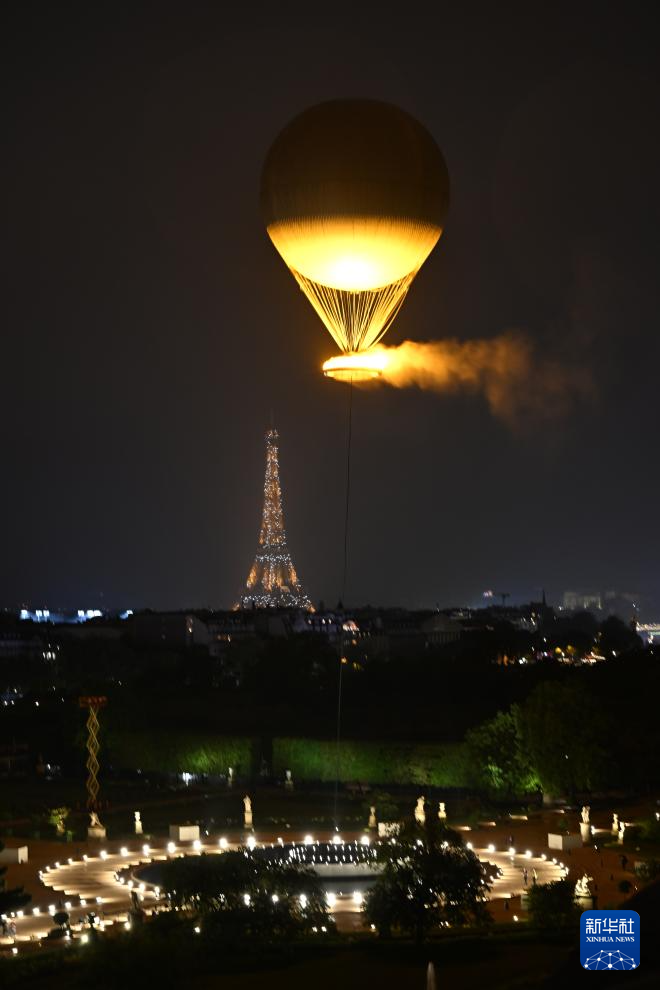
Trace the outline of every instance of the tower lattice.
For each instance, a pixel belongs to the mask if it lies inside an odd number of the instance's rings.
[[[240,608],[294,608],[311,609],[311,602],[301,586],[288,549],[284,524],[278,453],[278,432],[271,428],[266,435],[266,471],[265,476],[263,513],[257,553],[246,583],[246,590],[240,601]]]

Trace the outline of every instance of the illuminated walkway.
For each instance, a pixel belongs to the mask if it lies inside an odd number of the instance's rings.
[[[225,849],[236,849],[239,845],[222,838],[209,840],[176,844],[164,842],[150,845],[135,845],[99,850],[76,859],[71,858],[54,863],[41,871],[40,878],[44,888],[43,899],[34,898],[32,904],[22,912],[13,913],[7,920],[16,927],[16,937],[0,937],[0,945],[20,950],[21,943],[40,941],[55,925],[51,917],[57,910],[69,912],[73,939],[85,938],[83,927],[88,928],[87,917],[91,911],[97,915],[100,929],[116,924],[128,925],[133,896],[137,896],[147,915],[161,903],[159,889],[133,878],[133,868],[178,856],[211,853],[221,854]],[[511,852],[493,846],[473,848],[479,858],[497,868],[500,874],[493,882],[489,899],[515,897],[525,891],[524,871],[527,870],[527,887],[532,885],[535,870],[537,883],[549,883],[566,875],[566,867],[546,854],[536,855],[530,850]],[[361,897],[338,892],[335,878],[327,882],[328,900],[339,929],[360,927],[359,919],[355,916],[361,909]],[[302,835],[296,839],[287,836],[287,844],[304,842]],[[349,841],[358,841],[360,836],[354,835]],[[263,844],[255,836],[257,848]],[[350,887],[352,881],[348,877],[345,886]]]

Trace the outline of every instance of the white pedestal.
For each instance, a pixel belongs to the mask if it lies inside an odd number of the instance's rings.
[[[582,822],[580,824],[580,831],[582,842],[585,844],[590,843],[592,835],[591,830],[591,824]]]
[[[87,835],[89,840],[105,840],[107,836],[106,830],[105,826],[100,825],[98,826],[88,826]]]
[[[198,825],[188,824],[182,825],[169,825],[169,836],[171,840],[181,842],[198,840],[200,837],[200,830]]]
[[[4,848],[0,853],[0,863],[10,863],[19,864],[28,862],[28,846],[21,846],[17,847]]]
[[[548,833],[548,846],[550,849],[565,850],[576,848],[581,848],[582,844],[582,839],[580,835],[573,833],[567,835],[563,834]]]

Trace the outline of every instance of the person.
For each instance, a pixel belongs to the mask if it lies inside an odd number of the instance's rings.
[[[533,884],[536,885],[538,877],[537,871],[534,867],[532,873]]]
[[[523,870],[523,876],[524,886],[527,887],[528,881],[528,869],[525,867]]]

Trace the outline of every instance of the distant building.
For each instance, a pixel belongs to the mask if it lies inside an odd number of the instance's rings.
[[[646,644],[651,645],[656,643],[660,643],[660,622],[649,622],[647,623],[637,623],[635,628],[637,633]]]
[[[637,615],[638,609],[639,597],[636,593],[613,590],[607,590],[602,592],[565,591],[563,595],[563,610],[572,612],[581,611],[586,611],[618,616],[628,622]]]
[[[20,743],[14,742],[10,744],[0,745],[0,777],[23,776],[27,774],[29,767],[29,748],[27,743]]]
[[[601,594],[596,592],[565,591],[563,595],[563,609],[567,611],[588,611],[597,612],[602,611],[603,606]]]
[[[0,660],[24,658],[35,659],[43,655],[43,659],[53,659],[50,655],[50,647],[37,633],[27,629],[22,629],[18,626],[0,627]]]
[[[39,624],[73,625],[85,623],[102,618],[114,618],[122,620],[129,618],[133,614],[132,610],[109,613],[97,609],[53,610],[46,608],[33,609],[21,608],[18,616],[21,621],[29,621]]]
[[[139,612],[132,617],[131,637],[137,645],[177,648],[188,648],[194,645],[207,646],[209,641],[208,626],[192,613],[166,612]]]
[[[257,629],[256,622],[257,614],[256,610],[248,611],[233,610],[229,612],[213,613],[206,621],[207,630],[209,655],[213,657],[223,657],[227,652],[232,644],[249,641],[256,640],[257,636]]]

